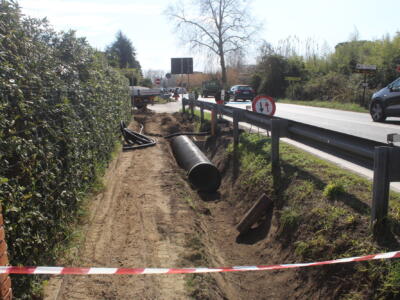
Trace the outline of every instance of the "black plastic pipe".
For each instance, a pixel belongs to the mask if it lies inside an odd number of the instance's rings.
[[[196,145],[186,136],[177,136],[171,139],[171,145],[175,158],[180,166],[187,171],[188,178],[191,184],[199,191],[214,192],[219,188],[221,181],[221,175],[219,171],[208,159]]]
[[[208,132],[181,132],[170,134],[163,137],[166,138],[166,139],[181,135],[194,136],[205,136],[210,134],[210,132],[206,131]]]

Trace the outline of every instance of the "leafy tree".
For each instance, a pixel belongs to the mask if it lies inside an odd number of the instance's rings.
[[[185,5],[181,2],[174,6],[169,6],[166,12],[167,16],[173,19],[183,42],[188,43],[194,48],[203,49],[210,53],[216,55],[219,59],[221,70],[221,78],[223,86],[227,86],[226,55],[232,52],[238,52],[245,49],[249,44],[253,37],[260,27],[254,22],[254,18],[251,18],[246,1],[240,0],[202,0],[194,3],[196,5],[190,8],[190,17],[185,10]]]
[[[111,65],[122,69],[127,68],[135,68],[141,70],[140,63],[136,59],[136,51],[131,42],[120,30],[116,36],[116,40],[109,46],[107,47],[106,52],[108,58]]]
[[[277,55],[270,55],[263,58],[259,64],[256,73],[253,77],[253,85],[257,90],[258,93],[262,93],[267,94],[274,97],[279,97],[283,96],[286,88],[286,83],[284,78],[288,65],[287,61],[284,57]]]
[[[131,86],[135,86],[139,84],[143,77],[140,71],[140,70],[133,68],[126,68],[124,69],[119,69],[119,72],[126,77],[129,81],[129,85]]]
[[[149,78],[144,78],[141,83],[142,86],[151,88],[153,85],[152,80]]]

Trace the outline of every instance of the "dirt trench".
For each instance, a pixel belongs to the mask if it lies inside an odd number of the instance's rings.
[[[134,268],[182,266],[181,258],[184,251],[186,236],[191,234],[193,213],[181,199],[189,188],[177,173],[181,172],[175,164],[166,140],[159,138],[157,146],[135,151],[121,152],[108,169],[105,179],[105,190],[94,199],[90,209],[90,220],[84,233],[85,239],[74,265],[84,267],[129,267]],[[68,300],[75,299],[187,299],[184,283],[184,275],[142,275],[138,276],[116,275],[74,276],[54,277],[46,289],[46,299]],[[145,124],[145,130],[156,135],[163,134],[161,126],[164,115],[138,116]],[[131,128],[136,129],[137,124],[133,124]]]
[[[106,189],[93,200],[90,210],[90,216],[85,233],[85,239],[73,266],[90,267],[126,267],[130,268],[163,267],[220,267],[238,265],[272,264],[284,261],[288,254],[284,251],[277,251],[271,245],[275,243],[269,232],[276,232],[277,225],[275,220],[261,224],[248,239],[241,240],[235,227],[245,211],[242,207],[234,207],[228,198],[232,195],[232,183],[230,177],[229,158],[226,154],[226,148],[231,140],[231,132],[227,132],[227,139],[219,137],[217,143],[207,148],[207,154],[222,172],[224,179],[219,192],[209,195],[195,192],[187,183],[185,172],[177,166],[167,141],[159,136],[169,133],[193,130],[193,123],[179,115],[146,113],[135,115],[136,123],[131,124],[131,129],[139,129],[138,123],[144,124],[144,133],[159,138],[155,147],[128,152],[121,152],[109,167],[105,180]],[[249,299],[294,299],[313,298],[306,294],[295,271],[286,271],[172,275],[110,275],[53,277],[46,289],[46,300],[121,299],[228,299],[232,300]],[[248,195],[256,199],[258,195]]]

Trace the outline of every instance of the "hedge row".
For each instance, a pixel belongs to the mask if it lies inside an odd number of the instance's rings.
[[[46,21],[22,17],[19,8],[11,1],[2,1],[0,6],[0,199],[5,220],[10,259],[12,265],[51,265],[55,263],[55,248],[69,237],[69,226],[78,213],[80,205],[95,179],[97,170],[104,168],[115,146],[119,120],[128,120],[130,111],[126,79],[108,66],[107,62],[103,55],[89,46],[85,39],[75,37],[74,32],[55,33]],[[16,298],[25,299],[33,298],[35,282],[32,277],[13,277],[13,287]]]

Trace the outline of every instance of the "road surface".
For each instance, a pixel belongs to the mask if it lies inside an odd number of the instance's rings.
[[[387,135],[391,133],[400,133],[400,118],[388,118],[387,122],[383,123],[374,123],[368,113],[361,113],[314,107],[289,104],[277,103],[277,107],[275,116],[328,129],[368,139],[385,143],[387,142]],[[229,106],[246,109],[246,106],[250,106],[252,102],[249,101],[245,102],[231,102],[227,104]],[[215,103],[214,98],[201,98],[198,100]]]

